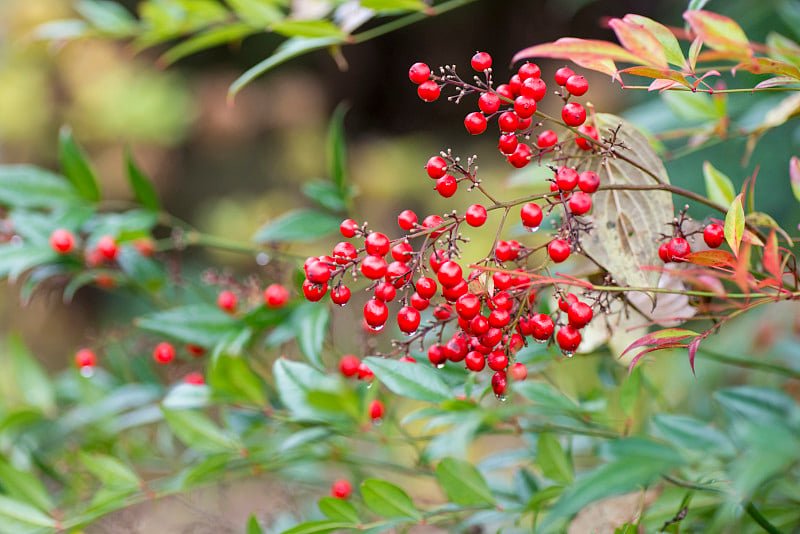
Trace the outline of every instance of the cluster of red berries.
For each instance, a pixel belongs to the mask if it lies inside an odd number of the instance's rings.
[[[74,363],[83,376],[89,377],[93,375],[94,369],[98,363],[98,358],[95,352],[88,348],[81,348],[74,354]],[[160,364],[167,364],[173,361],[176,356],[176,350],[174,346],[167,342],[160,342],[154,349],[152,354],[154,361]],[[184,383],[195,385],[201,385],[205,383],[203,374],[198,372],[190,372],[184,378]],[[201,348],[193,346],[188,346],[187,350],[196,355],[203,353]]]
[[[534,156],[552,151],[559,142],[558,135],[553,130],[542,130],[536,137],[535,146],[524,142],[532,137],[534,129],[541,125],[532,120],[537,113],[537,104],[547,95],[547,84],[541,77],[541,69],[534,63],[524,63],[506,83],[495,86],[492,79],[492,58],[487,52],[478,52],[470,59],[473,70],[483,74],[485,78],[475,77],[474,83],[465,83],[455,72],[455,67],[442,67],[439,76],[434,75],[427,64],[419,62],[409,68],[409,79],[416,84],[418,95],[426,102],[437,100],[444,85],[455,85],[460,91],[454,99],[459,102],[468,93],[480,93],[478,100],[479,111],[468,112],[464,120],[465,127],[470,134],[477,135],[485,132],[491,119],[496,117],[500,132],[498,149],[514,167],[521,168],[528,164]],[[561,116],[563,123],[570,127],[577,128],[580,135],[574,137],[577,146],[584,150],[591,150],[594,144],[588,139],[599,140],[599,135],[595,127],[585,123],[587,116],[584,106],[576,102],[569,102],[570,98],[584,96],[588,90],[588,80],[564,66],[555,73],[555,83],[563,89],[559,93],[563,101]]]
[[[664,263],[685,261],[688,255],[692,252],[690,244],[684,236],[674,236],[668,242],[660,244],[658,252],[660,258]],[[725,241],[724,229],[720,224],[712,223],[705,226],[703,232],[704,241],[709,248],[716,249]]]

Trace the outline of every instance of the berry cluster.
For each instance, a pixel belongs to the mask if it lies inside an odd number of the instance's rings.
[[[683,228],[683,223],[689,220],[686,216],[686,210],[685,208],[672,224],[674,228],[674,232],[672,236],[667,236],[668,240],[660,245],[658,249],[659,258],[665,263],[687,261],[687,258],[692,251],[690,243],[686,238],[692,234],[687,234]],[[705,226],[702,231],[704,242],[710,249],[715,249],[721,246],[725,239],[723,226],[716,223],[710,223]]]

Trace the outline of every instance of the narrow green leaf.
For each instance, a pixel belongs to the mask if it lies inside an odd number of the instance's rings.
[[[702,9],[709,1],[710,0],[690,0],[687,7],[687,11],[698,10]]]
[[[198,52],[218,46],[240,41],[246,37],[255,33],[259,32],[259,29],[244,23],[237,23],[217,27],[213,27],[188,38],[166,51],[159,59],[166,65],[170,65],[181,59]]]
[[[271,25],[270,30],[276,33],[292,38],[303,38],[307,39],[322,38],[336,38],[341,42],[346,36],[337,25],[330,21],[324,19],[316,20],[293,20],[285,19]]]
[[[424,11],[430,7],[424,2],[420,0],[362,0],[360,3],[362,7],[380,12],[385,11]]]
[[[541,508],[543,504],[560,496],[564,490],[564,486],[550,486],[534,493],[528,500],[525,507],[526,511],[537,511]]]
[[[137,285],[149,292],[156,292],[162,289],[166,283],[166,276],[163,264],[148,257],[146,257],[130,246],[123,246],[119,251],[117,258],[117,262],[123,272]]]
[[[317,180],[303,184],[302,189],[304,195],[313,200],[321,206],[329,210],[337,212],[342,212],[346,210],[347,202],[352,193],[351,188],[347,187],[342,192],[335,183],[329,181]]]
[[[211,453],[225,452],[241,449],[241,446],[236,439],[227,432],[221,429],[202,413],[190,410],[169,410],[162,407],[162,411],[169,427],[178,439],[188,446],[199,451]]]
[[[242,401],[258,405],[263,405],[265,401],[264,384],[260,377],[253,371],[245,358],[241,356],[235,356],[227,354],[221,354],[214,357],[208,371],[208,381],[215,393],[222,393],[226,399]]]
[[[178,383],[168,391],[162,402],[162,406],[169,410],[181,410],[208,407],[211,403],[211,391],[209,386],[183,383]]]
[[[316,390],[327,391],[335,391],[337,382],[319,370],[305,363],[293,361],[283,358],[278,358],[273,365],[273,377],[281,402],[292,414],[297,420],[322,421],[328,421],[342,419],[342,415],[326,410],[320,409],[312,405],[308,399],[309,393]]]
[[[299,348],[308,361],[318,368],[322,370],[322,349],[325,337],[327,333],[330,316],[328,308],[314,303],[303,303],[292,313],[292,323]]]
[[[249,69],[235,80],[230,86],[228,94],[228,100],[232,100],[239,91],[249,83],[269,70],[295,57],[317,50],[338,44],[343,43],[343,39],[340,35],[339,37],[326,37],[311,39],[297,37],[289,39],[280,45],[272,55]]]
[[[54,414],[56,409],[55,389],[44,368],[32,354],[19,335],[13,334],[8,337],[7,346],[7,352],[10,358],[10,367],[5,367],[5,372],[13,376],[13,381],[22,399],[27,404],[37,408],[46,414]]]
[[[151,181],[137,165],[130,150],[127,149],[125,159],[128,179],[132,190],[138,202],[144,207],[154,211],[161,211],[161,204],[158,195]]]
[[[530,380],[518,382],[513,385],[516,392],[534,402],[534,404],[544,409],[555,410],[561,412],[571,413],[580,411],[579,407],[571,399],[548,384],[541,382],[537,382]]]
[[[715,168],[710,162],[706,161],[703,164],[703,171],[705,182],[706,192],[709,199],[725,206],[730,205],[736,195],[734,186],[730,178]]]
[[[624,380],[619,389],[619,401],[622,409],[627,417],[632,417],[638,400],[641,389],[641,368],[635,367]]]
[[[240,19],[257,28],[262,29],[279,20],[284,16],[278,5],[260,0],[225,0],[228,3]]]
[[[247,529],[246,534],[264,534],[264,532],[260,525],[256,516],[253,513],[249,518],[247,524]]]
[[[129,488],[136,489],[140,487],[142,482],[138,475],[129,467],[119,460],[111,456],[105,454],[80,452],[79,457],[81,461],[87,469],[105,485],[112,488]]]
[[[176,340],[206,347],[211,347],[233,333],[237,332],[240,327],[238,322],[228,314],[211,305],[199,304],[173,308],[168,310],[156,312],[135,319],[135,325],[142,329],[158,333]]]
[[[313,241],[332,234],[336,232],[341,222],[339,218],[316,211],[300,209],[287,212],[271,221],[258,230],[253,240],[257,243],[305,242]]]
[[[340,103],[336,108],[331,118],[328,131],[328,167],[331,178],[339,191],[343,191],[346,181],[346,148],[344,126],[344,119],[348,109],[346,104]]]
[[[105,33],[117,36],[125,36],[130,35],[136,31],[136,20],[128,10],[124,7],[116,2],[104,0],[80,0],[75,4],[75,8],[81,16],[90,22],[94,28],[99,30]]]
[[[342,529],[349,529],[356,528],[358,524],[331,520],[324,520],[320,521],[316,521],[306,522],[284,531],[280,534],[319,534],[331,532]]]
[[[395,485],[385,481],[376,479],[368,479],[363,481],[361,488],[361,493],[365,503],[370,510],[380,516],[388,518],[408,518],[418,521],[423,518],[421,514],[414,504],[410,497],[400,488]]]
[[[661,46],[668,62],[679,67],[683,67],[686,61],[677,39],[673,33],[665,26],[656,21],[643,16],[631,14],[627,14],[622,20],[638,25],[646,29],[657,39]]]
[[[438,403],[453,398],[452,392],[436,371],[431,366],[410,362],[402,362],[398,360],[373,357],[366,357],[364,362],[384,385],[396,394],[416,400]]]
[[[799,410],[794,400],[784,392],[773,388],[752,386],[738,386],[715,391],[713,397],[737,418],[743,418],[753,422],[768,421],[797,421]]]
[[[25,471],[15,468],[11,464],[4,460],[0,460],[0,482],[5,493],[10,497],[29,503],[46,512],[52,510],[55,506],[50,494],[38,477],[29,471]]]
[[[0,204],[13,207],[32,208],[50,208],[62,204],[73,204],[80,200],[72,184],[63,177],[52,172],[29,165],[0,165]]]
[[[537,444],[537,462],[542,469],[543,474],[548,478],[554,481],[566,484],[570,483],[573,478],[573,470],[571,462],[558,440],[550,433],[545,432],[540,435]]]
[[[30,268],[56,260],[58,256],[49,245],[21,245],[14,242],[0,245],[0,278],[7,277],[13,282],[22,274]]]
[[[350,502],[336,498],[327,496],[321,498],[318,504],[320,511],[329,518],[333,520],[341,521],[358,524],[361,520],[355,507]]]
[[[100,198],[100,192],[95,175],[84,152],[74,139],[71,130],[65,127],[61,129],[59,136],[59,157],[63,173],[75,187],[78,194],[83,198],[92,202],[97,202]]]
[[[495,501],[491,491],[482,475],[473,465],[466,461],[449,457],[441,460],[436,467],[436,473],[438,481],[446,493],[450,501],[460,506],[493,506]]]
[[[665,414],[656,414],[653,419],[653,424],[662,436],[671,443],[686,449],[699,451],[713,456],[717,455],[727,457],[732,456],[737,452],[730,439],[720,431],[709,426],[703,421],[688,416]]]
[[[743,205],[743,194],[739,193],[731,203],[725,218],[724,227],[724,235],[727,242],[736,257],[738,257],[739,249],[743,237],[745,226],[745,217]]]
[[[26,525],[34,525],[39,527],[54,528],[57,524],[56,520],[33,506],[25,502],[5,496],[0,495],[0,518],[7,518]]]

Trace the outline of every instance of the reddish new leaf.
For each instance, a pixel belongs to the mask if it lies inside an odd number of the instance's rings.
[[[638,361],[643,355],[659,350],[674,348],[684,348],[688,346],[684,343],[680,343],[676,342],[653,347],[646,348],[639,353],[630,361],[628,373],[630,374]]]
[[[794,83],[800,83],[800,69],[796,66],[789,63],[768,58],[756,57],[740,63],[733,68],[733,73],[737,70],[744,70],[756,74],[772,74],[789,77],[794,79]]]
[[[751,56],[750,43],[745,33],[737,23],[730,18],[711,12],[699,10],[685,12],[683,16],[696,36],[702,39],[705,44],[711,48],[729,53],[729,58],[739,58]]]
[[[689,337],[698,336],[698,333],[688,329],[670,328],[650,333],[635,341],[623,351],[620,357],[624,356],[626,353],[635,348],[649,345],[660,347],[663,345],[677,342],[685,339]]]
[[[657,39],[661,46],[668,62],[679,67],[684,67],[685,60],[680,46],[676,37],[669,28],[653,20],[643,16],[632,14],[627,14],[622,20],[645,28]]]
[[[776,280],[780,281],[782,278],[781,258],[779,252],[776,231],[773,229],[770,233],[763,254],[763,261],[764,267]]]
[[[621,70],[620,73],[628,74],[657,79],[663,79],[672,81],[691,89],[691,85],[680,72],[668,69],[661,69],[644,66],[636,66]]]
[[[770,78],[759,83],[755,87],[755,89],[760,89],[764,88],[784,86],[785,85],[800,84],[800,80],[790,76],[775,76],[777,77]]]
[[[744,293],[749,293],[750,289],[750,284],[752,277],[749,272],[750,265],[751,245],[748,243],[744,243],[737,258],[737,263],[734,272],[734,280],[736,283]]]
[[[669,66],[661,44],[646,27],[621,19],[613,18],[609,20],[609,25],[615,32],[618,39],[624,48],[643,60],[649,65],[665,69]]]
[[[689,352],[689,358],[690,366],[692,370],[693,374],[695,374],[694,361],[699,345],[703,338],[702,336],[699,336],[693,340],[688,346]]]
[[[655,91],[659,91],[659,93],[672,88],[681,86],[681,84],[677,82],[671,80],[665,79],[655,79],[648,87],[649,92]]]
[[[604,60],[621,61],[629,63],[640,64],[647,63],[639,57],[631,53],[618,45],[604,41],[565,37],[551,43],[546,43],[526,48],[520,51],[514,56],[512,61],[516,62],[522,59],[537,57],[545,57],[577,61],[600,61]]]
[[[688,254],[685,259],[692,264],[709,267],[735,267],[736,263],[736,259],[730,252],[722,250],[704,250],[706,251],[695,252]]]

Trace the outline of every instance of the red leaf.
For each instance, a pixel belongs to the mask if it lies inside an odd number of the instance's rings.
[[[763,255],[763,260],[764,268],[777,280],[781,280],[782,278],[781,258],[778,249],[777,235],[775,229],[773,229],[768,238]]]
[[[635,365],[642,356],[648,353],[660,350],[674,348],[684,348],[688,346],[683,343],[679,343],[670,343],[663,345],[648,348],[643,350],[638,354],[634,357],[629,365],[629,374],[631,373]]]
[[[734,272],[734,280],[736,283],[744,293],[749,293],[750,289],[750,282],[752,278],[749,272],[751,251],[751,245],[748,243],[744,243],[740,250]]]
[[[648,91],[659,91],[659,93],[672,88],[682,86],[677,82],[665,79],[657,79],[652,82],[648,88]]]
[[[735,257],[729,252],[722,250],[707,250],[703,251],[690,253],[685,257],[686,261],[696,265],[711,267],[735,267],[736,263]]]
[[[667,59],[661,44],[653,35],[653,34],[642,26],[634,24],[631,22],[616,18],[612,18],[609,22],[609,26],[615,31],[618,39],[625,49],[644,60],[649,65],[666,69],[668,65]]]
[[[652,332],[637,340],[627,347],[620,356],[621,357],[631,350],[638,347],[652,345],[660,347],[665,344],[677,342],[686,339],[686,338],[701,335],[691,330],[675,328],[660,330],[661,331]]]
[[[698,349],[699,345],[703,338],[703,337],[699,336],[693,340],[688,346],[689,352],[689,360],[690,364],[693,374],[695,374],[694,361],[696,353]]]

